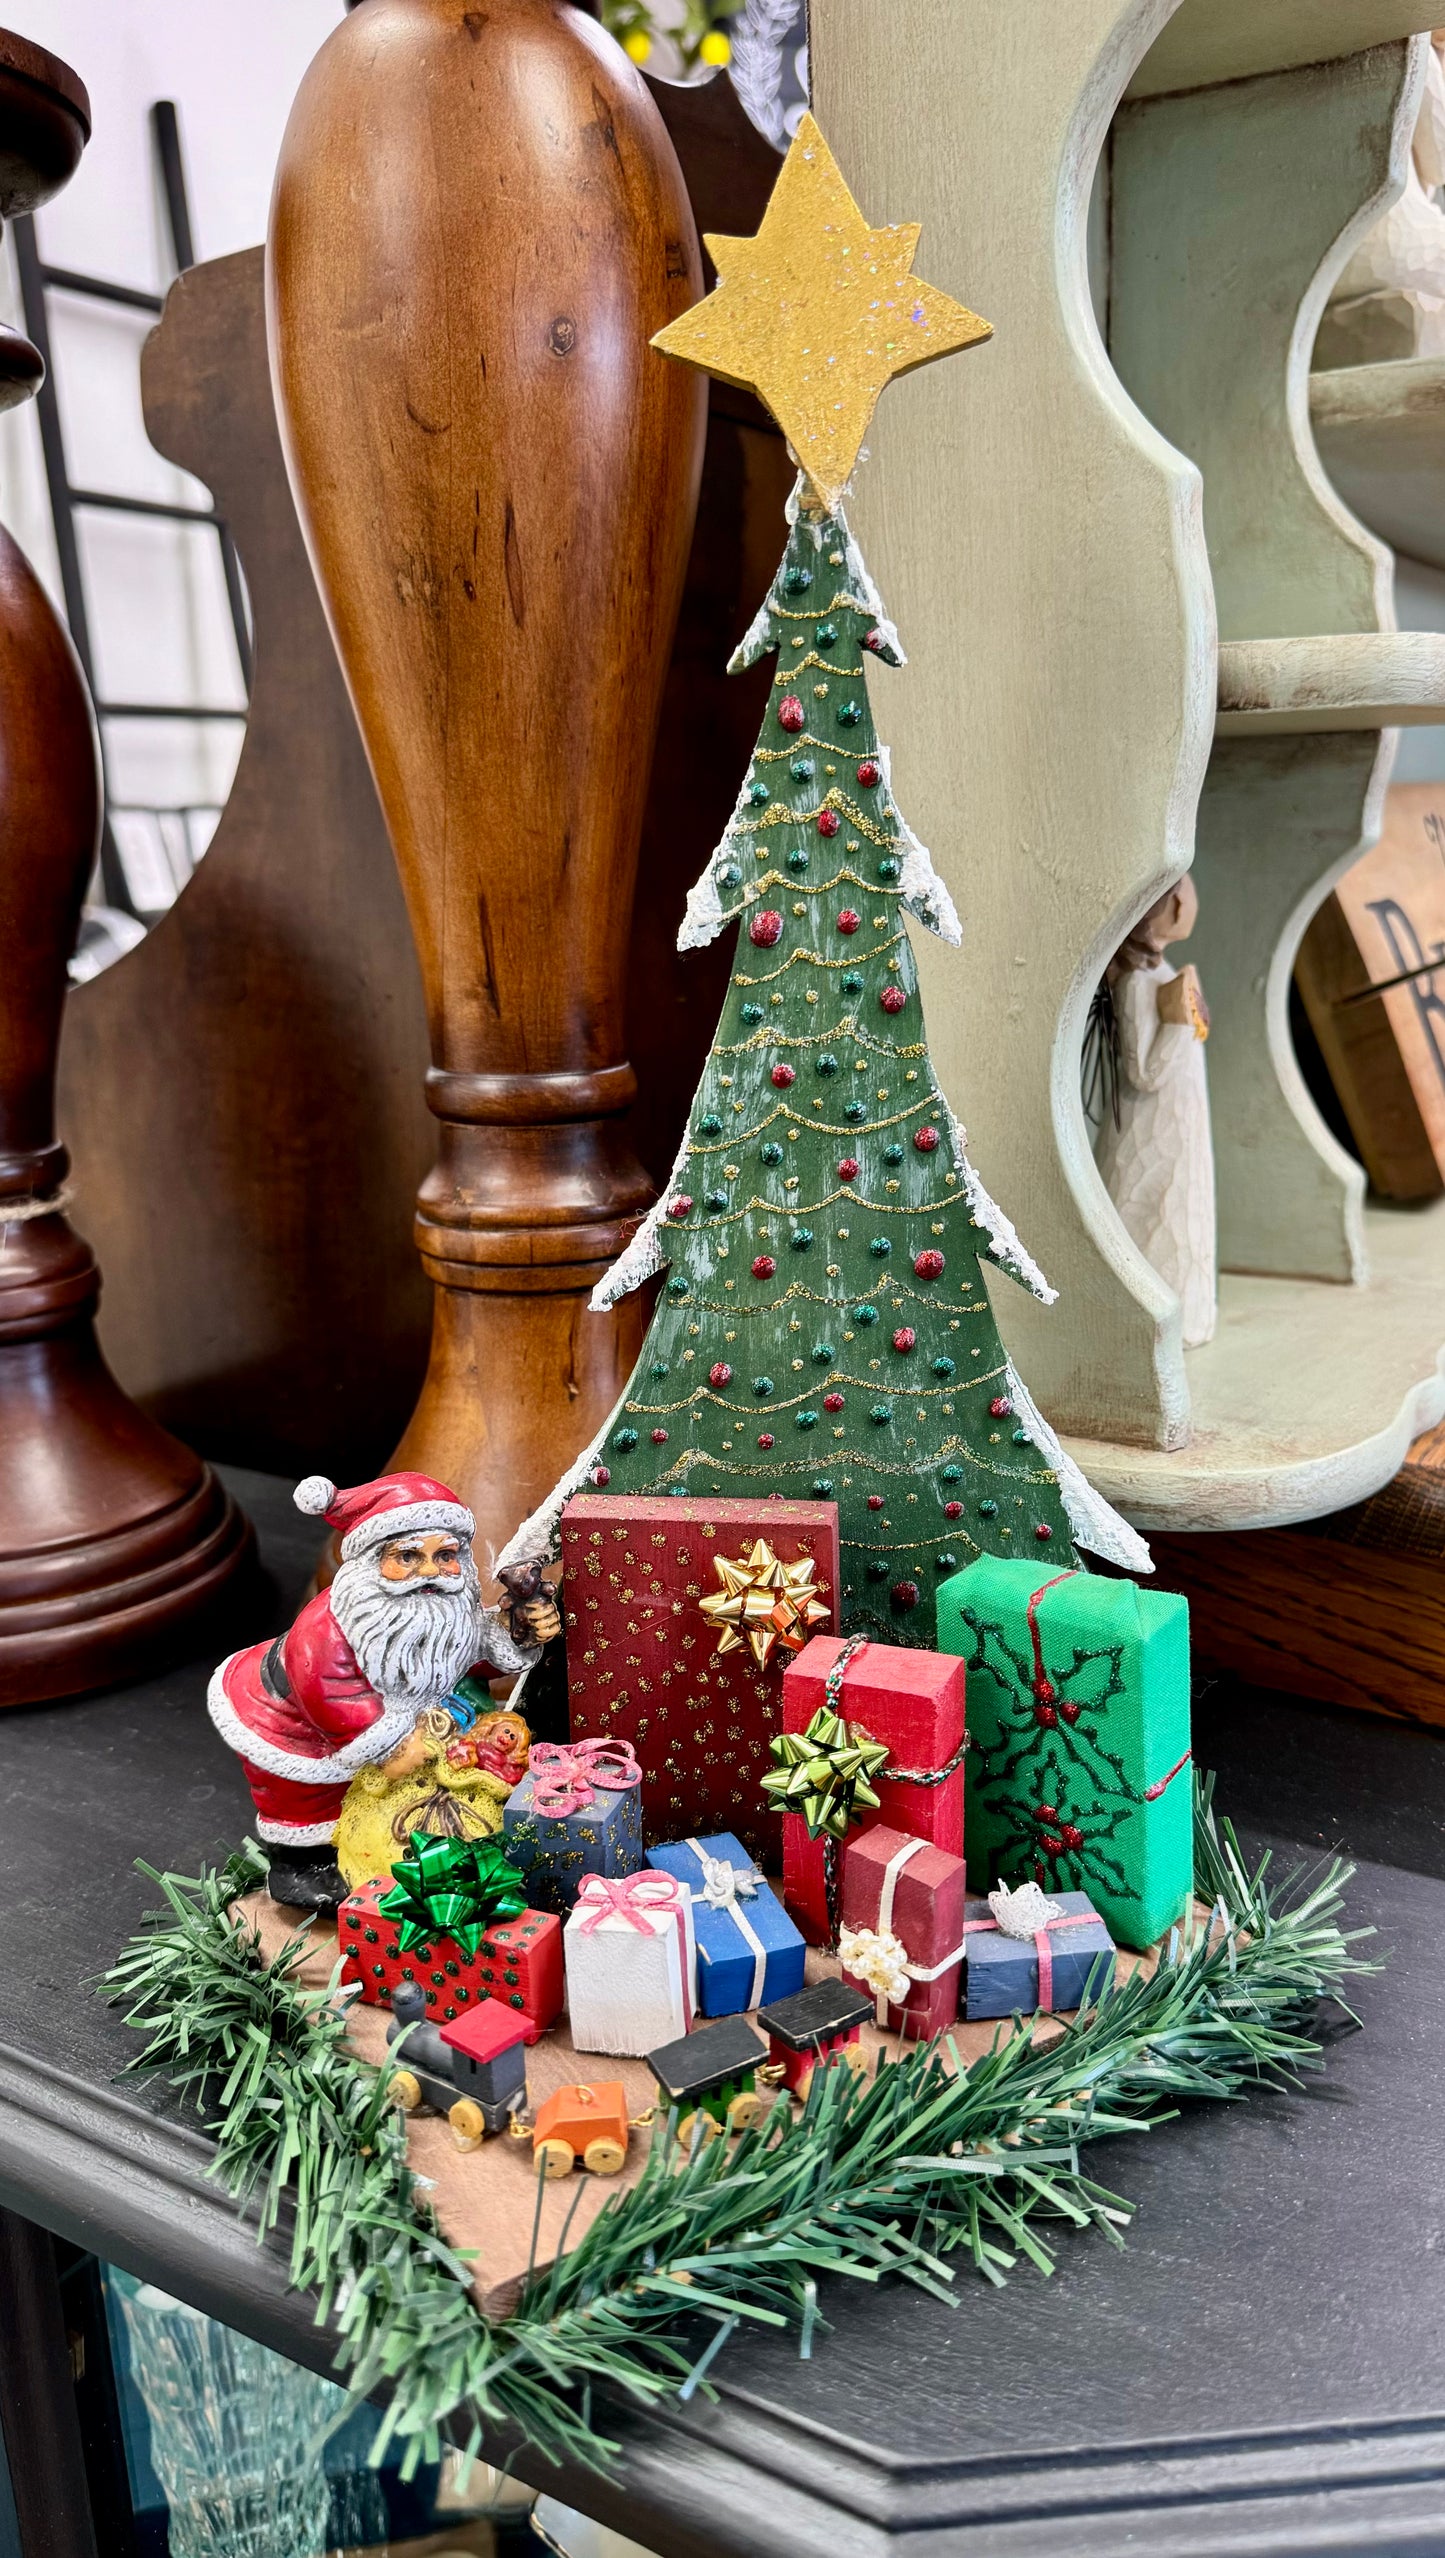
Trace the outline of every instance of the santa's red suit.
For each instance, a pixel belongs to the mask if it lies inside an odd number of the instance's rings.
[[[348,1783],[360,1768],[384,1760],[404,1740],[429,1697],[385,1699],[368,1682],[333,1611],[330,1591],[323,1591],[306,1604],[287,1633],[229,1655],[212,1677],[207,1701],[211,1718],[224,1741],[241,1757],[255,1802],[259,1835],[272,1844],[312,1848],[332,1840]],[[444,1529],[468,1544],[475,1530],[472,1514],[446,1487],[420,1476],[396,1474],[342,1494],[324,1477],[307,1478],[295,1492],[296,1506],[342,1530],[340,1555],[345,1563],[394,1539]],[[526,1667],[537,1655],[519,1648],[490,1611],[483,1611],[479,1628],[487,1651],[473,1666],[478,1676]]]

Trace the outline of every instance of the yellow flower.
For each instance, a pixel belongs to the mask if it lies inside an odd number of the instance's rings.
[[[645,63],[650,56],[653,46],[651,37],[643,28],[635,28],[623,38],[623,49],[634,62],[640,65]]]
[[[699,48],[699,59],[711,67],[726,67],[731,60],[731,47],[728,35],[715,28],[704,37]]]

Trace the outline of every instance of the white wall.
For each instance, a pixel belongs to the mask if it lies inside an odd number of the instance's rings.
[[[343,0],[5,0],[5,25],[62,57],[88,86],[94,135],[71,186],[36,218],[44,261],[162,293],[172,279],[169,242],[150,138],[149,107],[163,97],[177,104],[197,257],[215,257],[263,239],[271,178],[289,105],[309,59],[344,14]],[[214,537],[194,529],[90,513],[81,519],[80,536],[99,693],[107,699],[237,704],[244,698]],[[204,502],[204,493],[150,448],[140,414],[138,362],[147,316],[56,293],[49,314],[71,482],[186,503]],[[106,727],[112,803],[217,805],[224,799],[240,738],[239,726],[130,721]],[[60,601],[35,412],[27,408],[0,419],[0,512]],[[1,316],[20,321],[13,268],[0,283]]]

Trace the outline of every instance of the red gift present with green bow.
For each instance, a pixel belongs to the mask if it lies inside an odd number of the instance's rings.
[[[480,2000],[492,1996],[525,2018],[531,2043],[561,2010],[563,1980],[561,1926],[556,1916],[527,1908],[524,1882],[498,1839],[433,1838],[414,1832],[409,1853],[394,1866],[390,1882],[373,1881],[349,1896],[338,1912],[338,1945],[343,1958],[342,1981],[358,1984],[364,2002],[384,2006],[403,1983],[421,1986],[432,2021],[450,2022]]]

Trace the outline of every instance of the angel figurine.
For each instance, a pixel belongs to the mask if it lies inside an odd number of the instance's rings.
[[[1112,959],[1101,992],[1109,1061],[1095,1160],[1130,1237],[1181,1300],[1183,1347],[1198,1347],[1212,1339],[1216,1321],[1216,1222],[1213,1160],[1204,1051],[1210,1019],[1194,966],[1174,970],[1164,956],[1169,945],[1189,938],[1198,916],[1198,894],[1188,874],[1146,913]]]

